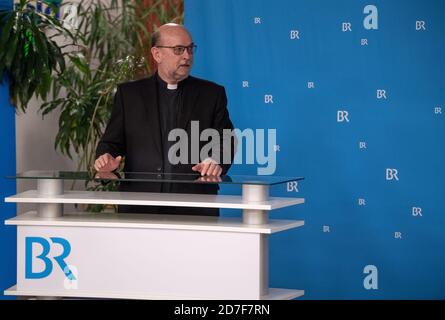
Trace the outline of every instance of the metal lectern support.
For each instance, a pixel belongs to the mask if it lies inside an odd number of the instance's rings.
[[[49,196],[49,197],[63,194],[63,179],[37,179],[37,191],[39,195],[44,196]],[[37,206],[37,212],[39,217],[46,218],[54,218],[59,217],[63,215],[63,204],[59,203],[39,203]]]
[[[269,185],[260,185],[242,184],[242,196],[243,202],[247,203],[251,203],[267,201],[269,198]],[[268,224],[268,215],[267,211],[263,210],[249,209],[243,209],[243,222],[246,224],[258,225],[261,224]]]
[[[49,197],[63,194],[63,179],[37,179],[37,191],[40,196],[47,196]],[[44,218],[53,219],[51,218],[61,217],[63,214],[63,204],[59,203],[38,203],[37,206],[37,213],[39,217]],[[63,297],[49,296],[36,296],[36,300],[59,300]]]
[[[268,235],[260,235],[260,290],[262,295],[267,295],[269,290],[269,278],[268,274],[269,256],[269,250]],[[242,196],[243,202],[251,203],[267,201],[269,198],[269,185],[260,185],[242,184]],[[251,225],[259,225],[268,223],[268,212],[264,210],[250,209],[243,209],[243,223]]]

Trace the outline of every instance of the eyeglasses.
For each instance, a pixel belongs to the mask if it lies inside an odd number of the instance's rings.
[[[192,43],[191,45],[187,46],[179,46],[181,45],[175,46],[157,46],[155,47],[162,48],[168,48],[173,49],[173,53],[176,55],[182,55],[186,49],[189,54],[193,54],[195,53],[197,49],[197,45],[196,45]]]

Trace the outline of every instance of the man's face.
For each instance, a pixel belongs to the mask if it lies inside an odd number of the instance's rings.
[[[164,80],[178,82],[189,76],[193,62],[193,55],[186,50],[181,54],[177,56],[172,48],[166,48],[156,47],[152,49],[152,54],[158,65],[158,72]],[[192,40],[189,34],[183,28],[171,28],[162,32],[158,46],[167,46],[169,47],[182,46],[186,47],[192,45]]]

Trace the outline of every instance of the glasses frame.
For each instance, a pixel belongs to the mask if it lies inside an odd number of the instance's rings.
[[[159,45],[155,47],[160,48],[168,48],[173,49],[173,53],[176,55],[182,55],[187,49],[187,52],[191,55],[192,55],[196,52],[197,48],[197,45],[193,43],[191,45],[187,46],[183,46],[179,45],[175,46],[161,46]]]

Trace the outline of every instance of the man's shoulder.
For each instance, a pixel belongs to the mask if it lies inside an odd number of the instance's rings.
[[[122,90],[127,90],[136,89],[136,90],[140,88],[146,87],[152,83],[154,84],[154,80],[153,76],[149,76],[151,77],[146,77],[139,79],[123,82],[122,82],[118,84],[118,88]]]
[[[225,88],[223,86],[215,82],[204,79],[198,78],[193,76],[189,76],[189,81],[193,86],[208,90],[213,90],[217,91],[222,90]]]

